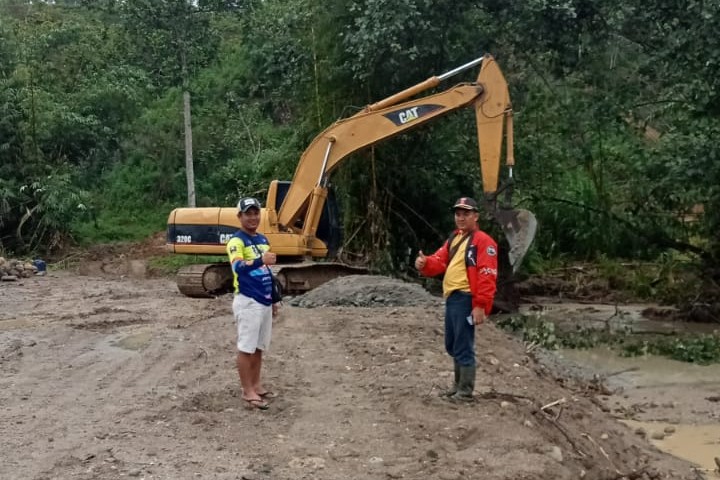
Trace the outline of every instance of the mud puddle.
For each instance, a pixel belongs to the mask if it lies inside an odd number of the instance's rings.
[[[630,420],[622,421],[636,431],[640,429],[648,433],[650,442],[658,448],[663,451],[696,464],[708,478],[720,478],[719,467],[714,458],[720,458],[720,425],[677,425],[661,422],[641,422]]]
[[[608,388],[615,393],[602,398],[617,418],[661,450],[696,464],[710,478],[719,478],[715,458],[720,456],[720,365],[697,365],[655,356],[631,357],[622,357],[608,348],[596,348],[589,350],[564,350],[559,353],[562,357],[592,371],[604,380]]]

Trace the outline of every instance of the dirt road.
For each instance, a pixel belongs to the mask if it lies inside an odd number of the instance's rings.
[[[234,329],[228,296],[212,300],[189,299],[178,294],[171,280],[78,276],[70,272],[51,272],[49,276],[0,285],[0,456],[0,479],[112,479],[129,477],[151,479],[435,479],[699,479],[687,463],[661,453],[601,410],[590,389],[573,387],[557,379],[526,354],[522,345],[488,323],[478,333],[479,368],[476,403],[457,405],[441,400],[436,393],[449,382],[451,363],[442,350],[441,306],[328,307],[302,308],[286,304],[275,326],[272,348],[266,358],[265,379],[278,395],[267,412],[243,409],[234,363]],[[541,408],[563,398],[564,402]]]

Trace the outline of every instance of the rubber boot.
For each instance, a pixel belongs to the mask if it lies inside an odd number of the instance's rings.
[[[450,397],[456,394],[458,390],[458,388],[460,377],[460,365],[455,360],[454,365],[454,382],[452,386],[447,390],[441,392],[440,397]]]
[[[476,366],[460,366],[459,371],[459,379],[457,392],[449,398],[453,400],[469,402],[473,400],[473,393],[475,384],[476,370]]]

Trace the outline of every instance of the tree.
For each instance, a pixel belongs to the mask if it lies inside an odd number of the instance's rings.
[[[193,70],[206,64],[213,58],[217,45],[216,33],[212,30],[208,16],[193,2],[185,0],[130,0],[123,4],[124,25],[135,44],[135,57],[137,62],[153,73],[155,80],[162,86],[181,86],[183,93],[183,108],[188,206],[195,207],[196,201],[192,144],[190,92],[190,81]]]

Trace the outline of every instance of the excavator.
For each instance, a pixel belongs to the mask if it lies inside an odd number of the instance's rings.
[[[271,181],[258,230],[267,237],[272,249],[278,255],[278,264],[272,267],[284,293],[302,293],[338,276],[356,273],[367,273],[366,269],[332,261],[316,261],[312,259],[331,258],[339,245],[340,229],[338,209],[328,182],[330,174],[351,154],[465,107],[471,107],[475,110],[485,208],[498,222],[508,242],[508,259],[513,271],[517,270],[534,237],[537,225],[534,215],[527,210],[513,208],[511,204],[514,160],[513,151],[513,116],[507,83],[495,59],[488,54],[438,76],[433,76],[420,83],[365,107],[354,115],[337,121],[318,135],[302,154],[291,182]],[[225,255],[225,244],[240,227],[236,207],[176,208],[168,217],[167,249],[178,254]],[[212,297],[231,290],[232,274],[228,262],[183,267],[178,273],[177,281],[180,292],[191,297]],[[470,83],[461,83],[440,92],[414,99],[419,93],[437,87],[442,81],[481,64],[477,80]],[[499,187],[503,143],[505,143],[505,163],[508,174],[507,180]]]

